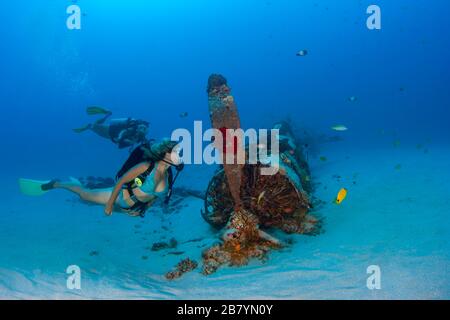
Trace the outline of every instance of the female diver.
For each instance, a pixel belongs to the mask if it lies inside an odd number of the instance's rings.
[[[111,215],[113,211],[126,213],[131,216],[143,216],[145,212],[158,198],[165,197],[167,200],[171,193],[171,187],[173,183],[171,167],[174,166],[179,173],[183,166],[176,148],[177,143],[168,139],[151,145],[145,144],[135,150],[119,172],[117,177],[118,179],[116,184],[113,188],[99,189],[87,189],[77,180],[72,178],[66,182],[61,182],[57,180],[46,182],[21,179],[19,181],[22,192],[29,195],[40,195],[54,189],[63,189],[68,190],[80,196],[82,200],[95,204],[104,205],[104,211],[106,215]]]

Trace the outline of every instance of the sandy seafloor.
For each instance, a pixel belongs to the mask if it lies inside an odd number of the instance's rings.
[[[186,197],[179,213],[165,214],[158,210],[150,210],[145,219],[133,218],[118,214],[111,217],[104,217],[101,207],[89,206],[76,200],[75,196],[63,191],[57,191],[38,198],[25,197],[18,192],[15,173],[6,173],[0,206],[0,298],[68,299],[279,299],[450,299],[450,293],[450,222],[450,147],[446,144],[435,143],[420,149],[413,144],[395,148],[391,145],[370,146],[351,149],[336,144],[324,153],[328,159],[325,163],[313,158],[311,162],[314,182],[319,183],[315,195],[328,203],[316,209],[324,219],[323,233],[317,236],[287,235],[275,232],[281,239],[293,239],[293,244],[279,251],[271,253],[268,262],[254,261],[244,268],[225,267],[207,278],[200,273],[200,268],[174,281],[167,281],[163,275],[185,256],[200,261],[201,251],[217,240],[217,234],[201,219],[202,200]],[[180,179],[180,184],[204,189],[212,168],[188,167],[186,177]],[[174,236],[180,244],[174,251],[186,251],[182,256],[164,255],[170,250],[154,252],[147,249],[155,242],[169,239]],[[73,264],[79,265],[82,271],[81,291],[66,289],[66,267]],[[381,290],[368,290],[366,286],[366,268],[370,265],[379,265],[381,269]],[[349,189],[348,197],[340,207],[331,203],[341,186]],[[182,243],[199,237],[204,239],[197,242]],[[340,183],[332,176],[337,174],[343,177]],[[96,250],[98,255],[89,255]]]

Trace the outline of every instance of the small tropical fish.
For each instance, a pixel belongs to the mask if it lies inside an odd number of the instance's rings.
[[[324,162],[328,160],[327,159],[325,156],[321,156],[319,159]]]
[[[395,140],[393,143],[394,147],[399,147],[401,143],[400,142],[399,140]]]
[[[351,96],[347,99],[351,102],[355,102],[357,99],[357,97],[355,96]]]
[[[240,244],[236,244],[235,246],[235,250],[239,252],[241,248]]]
[[[182,113],[181,112],[179,116],[181,117],[179,118],[184,118],[188,116],[188,112],[183,112]]]
[[[396,169],[394,170],[400,170],[402,168],[401,164],[397,164],[394,168]]]
[[[305,50],[300,50],[299,53],[298,51],[296,55],[299,56],[306,56],[308,53],[308,51],[304,49]]]
[[[346,131],[349,129],[346,126],[342,125],[336,125],[330,128],[333,130],[336,131]]]
[[[257,204],[259,207],[259,205],[265,194],[265,191],[262,191],[259,195],[257,199]]]
[[[421,144],[417,144],[416,146],[417,150],[418,148],[419,150],[423,148],[423,145]]]
[[[335,201],[336,204],[341,204],[344,199],[346,198],[347,194],[347,190],[344,188],[342,188],[338,193],[336,198]]]

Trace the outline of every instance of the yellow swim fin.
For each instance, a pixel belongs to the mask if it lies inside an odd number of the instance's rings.
[[[44,181],[35,180],[19,178],[19,184],[20,190],[24,195],[33,196],[39,196],[44,194],[49,191],[47,190],[43,190],[42,186],[47,184],[51,182],[50,180]]]
[[[86,108],[86,111],[88,115],[107,114],[112,114],[112,112],[108,110],[101,107],[93,106]]]

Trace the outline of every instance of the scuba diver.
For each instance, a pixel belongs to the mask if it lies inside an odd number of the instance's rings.
[[[64,189],[79,195],[81,199],[87,202],[104,206],[104,211],[109,217],[113,211],[124,213],[134,217],[139,216],[144,217],[147,209],[158,199],[165,198],[165,204],[169,202],[172,192],[173,184],[184,166],[178,153],[177,142],[165,139],[160,142],[143,144],[134,150],[117,174],[115,187],[100,189],[89,189],[83,186],[80,181],[73,178],[63,183],[58,180],[44,181],[38,181],[26,179],[19,179],[19,183],[22,193],[33,196],[41,195],[53,189]],[[177,174],[173,177],[172,167],[176,168]]]
[[[146,140],[146,136],[148,131],[149,125],[147,121],[128,118],[116,119],[112,119],[107,122],[107,120],[112,114],[112,112],[106,109],[99,107],[88,107],[86,111],[88,115],[93,115],[102,114],[105,116],[93,123],[80,128],[73,129],[74,132],[79,133],[89,130],[104,138],[109,139],[121,149],[134,146],[134,145],[144,143]]]

